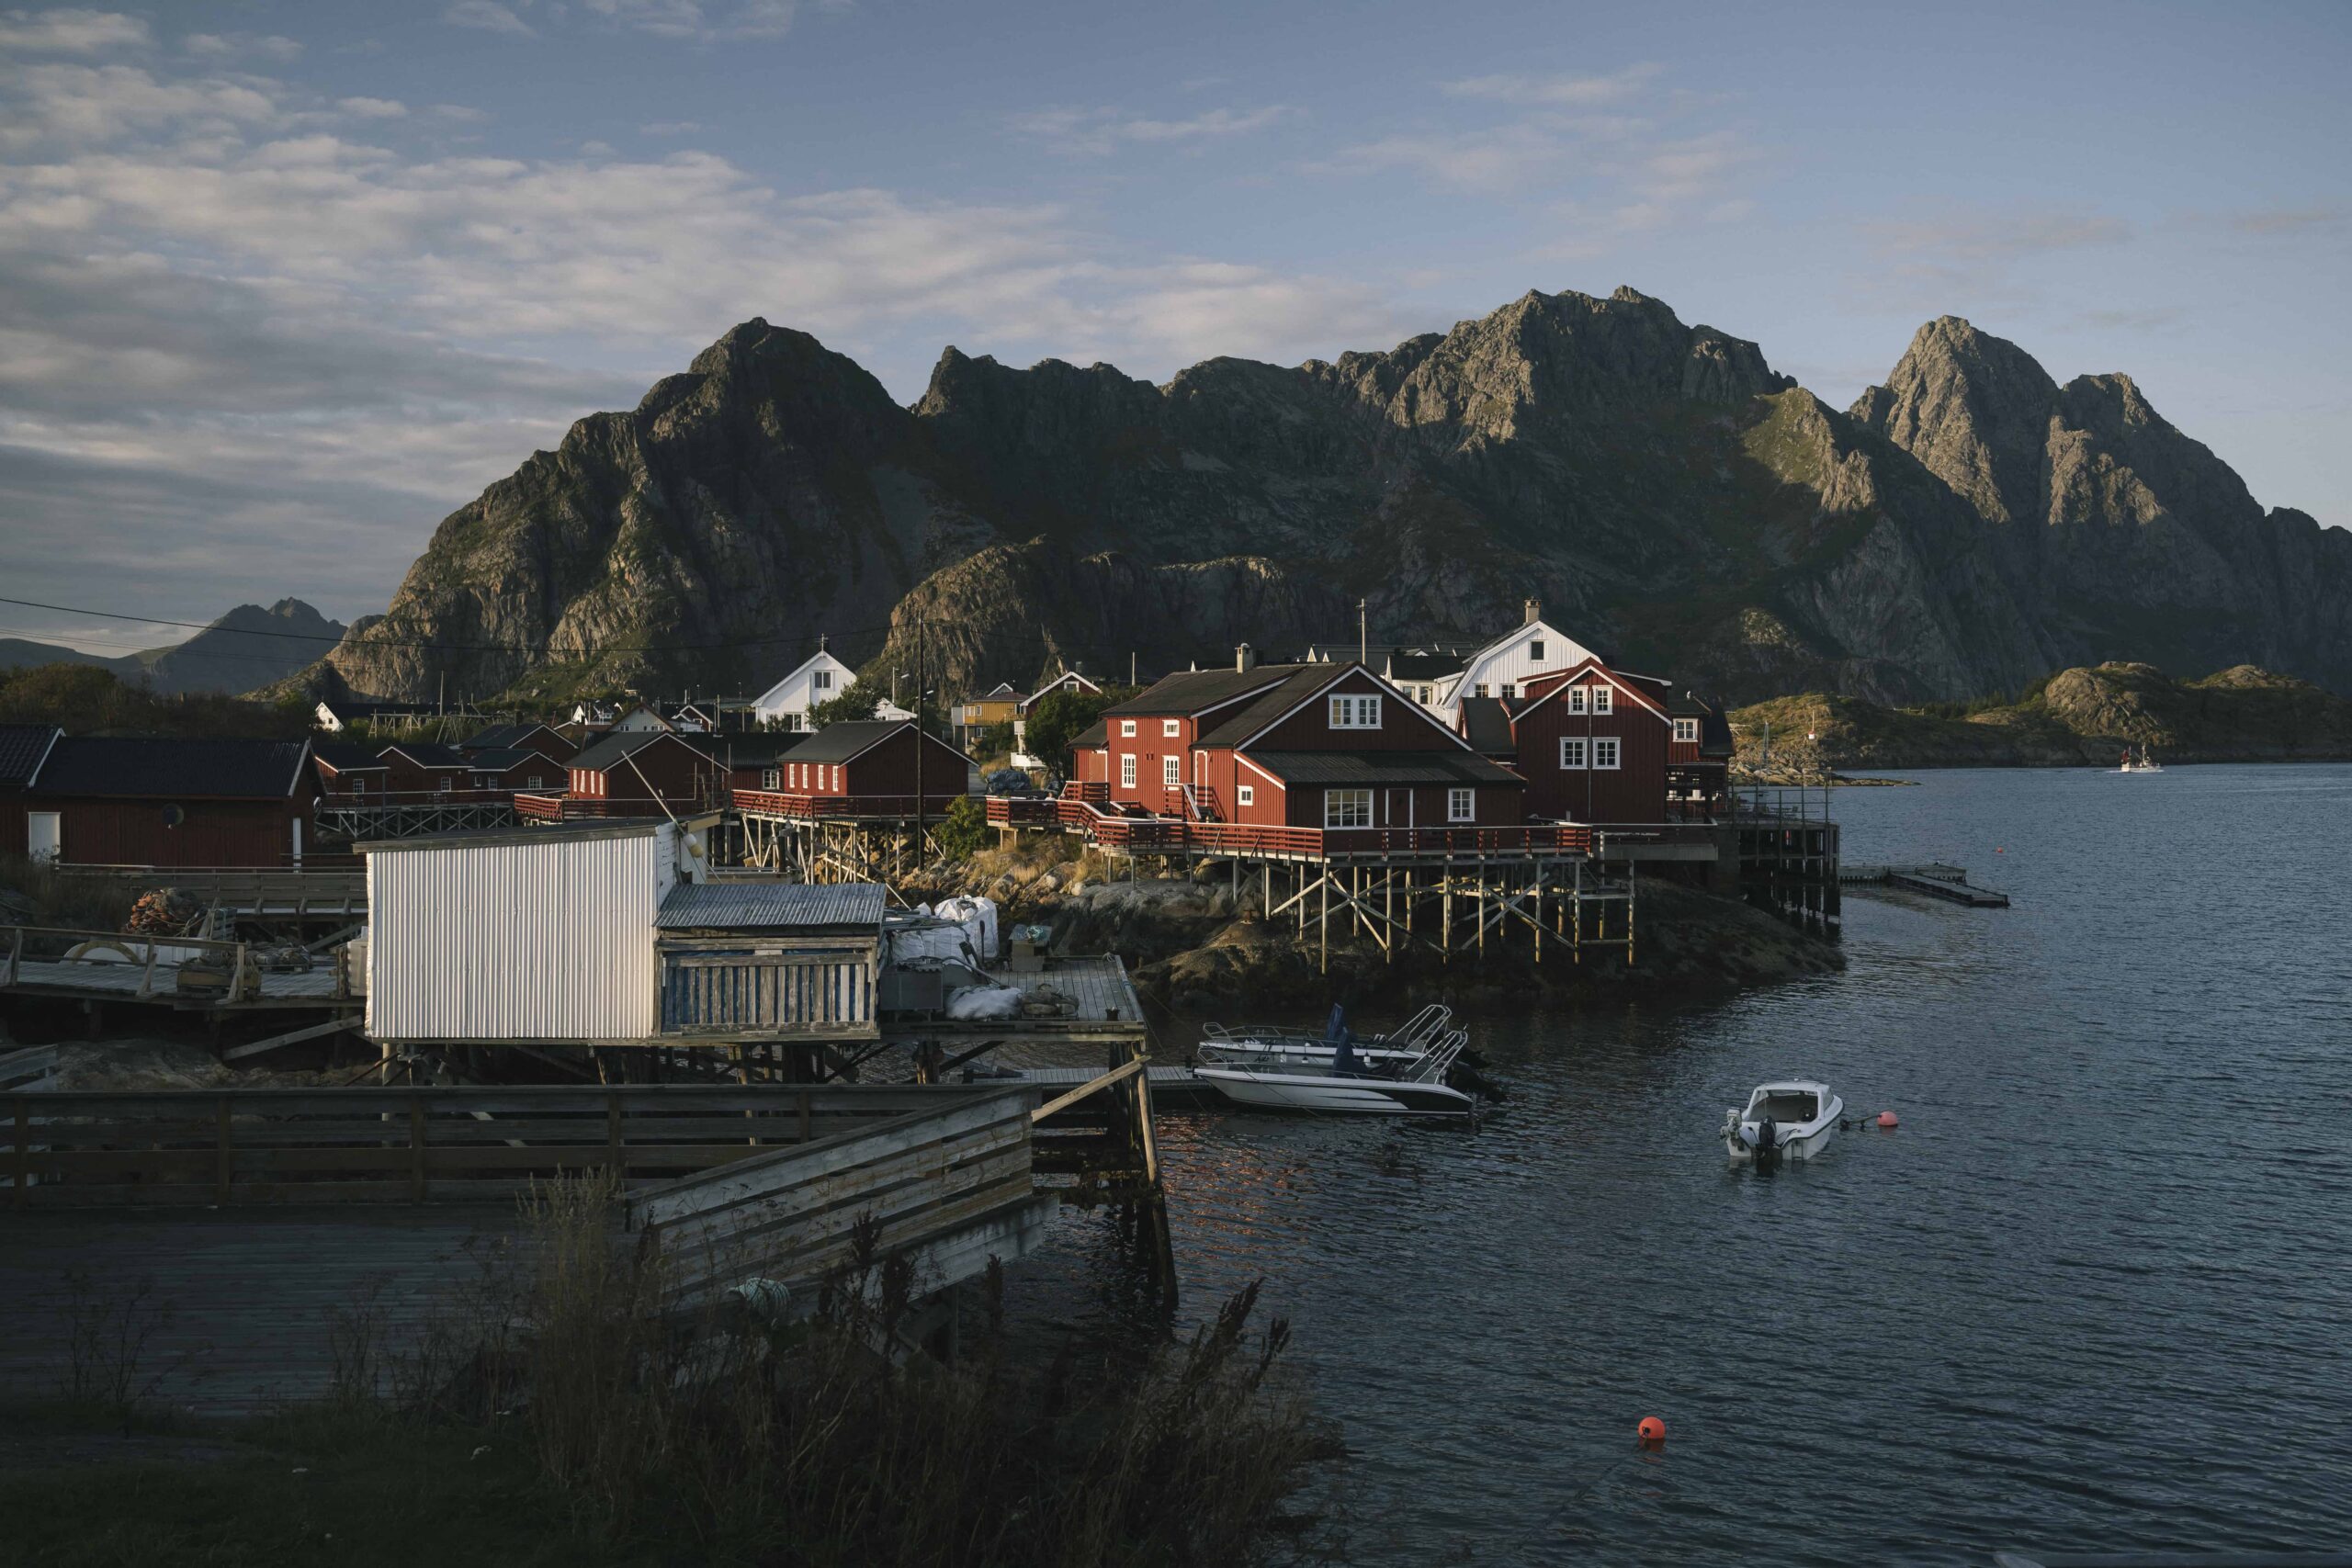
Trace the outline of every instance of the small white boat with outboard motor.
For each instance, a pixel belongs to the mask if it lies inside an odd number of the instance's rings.
[[[1467,1043],[1467,1032],[1450,1027],[1450,1011],[1432,1003],[1396,1032],[1358,1042],[1337,1006],[1323,1035],[1280,1028],[1206,1026],[1193,1071],[1231,1102],[1249,1108],[1332,1113],[1419,1117],[1469,1116],[1476,1109],[1476,1098],[1445,1081]]]
[[[1819,1155],[1839,1125],[1844,1102],[1824,1084],[1809,1080],[1786,1080],[1758,1085],[1745,1108],[1728,1109],[1721,1133],[1730,1159],[1767,1164],[1781,1159],[1808,1159]]]

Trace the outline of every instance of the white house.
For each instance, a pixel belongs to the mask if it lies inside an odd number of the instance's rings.
[[[813,705],[839,697],[855,679],[854,670],[821,646],[819,651],[756,698],[752,705],[755,716],[763,723],[784,721],[790,729],[804,730],[814,728],[807,716]]]
[[[674,732],[675,727],[650,704],[639,702],[622,713],[610,726],[612,731],[627,733],[648,733]]]
[[[1525,682],[1538,674],[1572,668],[1598,656],[1542,619],[1538,603],[1531,599],[1525,603],[1523,623],[1470,655],[1458,673],[1433,682],[1428,706],[1458,729],[1462,700],[1472,695],[1515,699]]]

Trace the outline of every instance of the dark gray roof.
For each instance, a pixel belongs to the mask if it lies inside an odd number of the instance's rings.
[[[0,725],[0,788],[25,788],[62,732],[57,726],[40,724]]]
[[[807,739],[790,753],[793,762],[843,763],[899,731],[912,728],[912,720],[876,720],[842,722],[829,726]],[[936,736],[926,737],[935,745],[956,750]]]
[[[1400,652],[1391,656],[1387,666],[1389,678],[1396,681],[1431,681],[1460,673],[1464,668],[1464,660],[1457,655],[1437,653]]]
[[[677,885],[664,898],[654,923],[661,930],[736,930],[879,932],[885,909],[886,889],[876,884],[809,885],[753,881],[721,881],[714,883]]]
[[[1227,669],[1180,672],[1165,676],[1138,695],[1103,709],[1109,716],[1193,715],[1232,699],[1275,685],[1305,670],[1317,672],[1326,679],[1338,672],[1332,665],[1262,665],[1246,672]]]
[[[452,745],[429,742],[402,742],[383,748],[383,755],[396,751],[411,761],[424,767],[462,768],[468,764],[468,757]]]
[[[42,794],[168,798],[286,798],[310,771],[308,742],[232,739],[150,739],[62,737],[55,742],[36,780]]]
[[[1106,719],[1099,718],[1072,739],[1070,745],[1072,750],[1090,749],[1098,749],[1106,745],[1108,740],[1108,725]]]
[[[1473,696],[1464,699],[1461,705],[1466,737],[1475,750],[1487,756],[1514,756],[1517,749],[1507,707],[1499,698]]]
[[[317,740],[312,743],[312,756],[341,773],[369,770],[381,771],[389,767],[380,755],[381,748],[364,743],[334,740]]]
[[[390,852],[507,844],[532,844],[634,837],[651,834],[672,826],[667,817],[650,816],[641,818],[608,818],[533,826],[468,829],[396,839],[357,841],[353,846],[355,852]],[[705,828],[719,821],[718,814],[701,814],[683,819],[688,826]]]
[[[553,735],[555,731],[552,726],[535,721],[498,725],[484,729],[458,743],[458,749],[468,752],[524,747],[527,738],[543,729]]]
[[[1351,785],[1429,784],[1522,784],[1521,777],[1490,760],[1462,750],[1401,751],[1359,753],[1336,751],[1273,752],[1252,750],[1244,753],[1250,761],[1289,784],[1316,784]]]
[[[812,732],[803,731],[733,732],[720,737],[707,749],[734,767],[765,766],[787,755],[797,758],[800,747],[811,738]]]
[[[1330,665],[1283,666],[1292,672],[1281,684],[1253,700],[1221,711],[1195,743],[1211,746],[1239,744],[1310,696],[1313,692],[1338,680],[1348,667]]]
[[[629,755],[649,746],[667,740],[680,740],[684,739],[667,730],[613,732],[581,752],[568,763],[568,767],[594,771],[605,771],[617,764]]]
[[[487,771],[504,771],[526,762],[535,761],[542,763],[556,773],[564,773],[569,765],[540,751],[519,748],[491,748],[472,751],[467,764],[473,769]]]

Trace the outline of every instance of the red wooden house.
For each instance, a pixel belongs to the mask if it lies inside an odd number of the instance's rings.
[[[724,800],[727,783],[724,764],[701,745],[666,730],[614,731],[571,760],[567,773],[568,788],[562,795],[520,791],[514,799],[518,815],[529,820],[591,817],[653,817],[707,809]]]
[[[379,753],[379,749],[357,742],[316,739],[312,744],[312,763],[324,795],[338,802],[361,803],[383,798],[389,787],[390,765]]]
[[[1510,717],[1516,769],[1526,780],[1527,808],[1531,816],[1578,823],[1655,824],[1668,820],[1667,780],[1674,722],[1668,707],[1667,682],[1611,670],[1596,659],[1587,659],[1570,669],[1540,675],[1525,682]]]
[[[839,722],[809,736],[778,759],[780,792],[760,791],[752,800],[738,800],[752,809],[770,809],[795,816],[888,816],[914,813],[919,774],[923,812],[943,813],[957,797],[978,793],[978,768],[969,756],[937,737],[917,730],[911,719]]]
[[[51,857],[67,863],[182,867],[271,868],[300,863],[310,840],[319,784],[307,742],[258,739],[164,739],[62,737],[54,741],[23,795],[28,840],[55,847]]]
[[[52,818],[43,818],[43,837],[35,838],[29,831],[26,809],[26,795],[37,773],[62,732],[56,726],[42,724],[0,725],[0,849],[38,860],[54,860],[57,845],[46,833],[55,825]]]
[[[467,752],[468,785],[478,794],[490,795],[565,788],[569,781],[569,764],[532,748],[484,748]]]
[[[1230,671],[1192,671],[1166,677],[1140,695],[1105,710],[1102,752],[1112,802],[1195,820],[1352,832],[1515,827],[1523,819],[1523,782],[1510,770],[1485,757],[1390,683],[1357,664],[1257,665],[1245,647]]]
[[[405,741],[383,747],[378,755],[386,766],[385,791],[391,798],[410,800],[455,799],[472,788],[468,756],[454,747],[438,743]]]
[[[491,727],[458,743],[458,750],[470,755],[484,751],[513,750],[536,752],[560,764],[568,764],[580,750],[578,743],[545,723],[524,722]]]

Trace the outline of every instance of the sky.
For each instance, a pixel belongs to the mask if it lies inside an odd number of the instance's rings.
[[[1635,288],[1761,346],[1772,365],[1841,409],[1893,366],[1921,322],[1949,312],[2020,344],[2057,377],[2126,370],[2159,412],[2235,466],[2261,502],[2352,523],[2352,5],[1794,6],[922,4],[892,0],[234,0],[113,9],[14,9],[0,0],[0,580],[71,613],[0,604],[0,632],[120,652],[186,635],[84,611],[195,622],[291,593],[344,620],[381,609],[439,520],[594,410],[626,407],[734,323],[756,316],[812,332],[913,401],[944,344],[1012,363],[1102,360],[1154,380],[1216,354],[1295,363],[1442,330],[1536,290]]]

